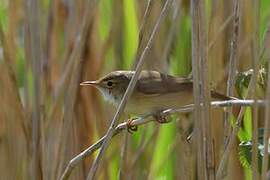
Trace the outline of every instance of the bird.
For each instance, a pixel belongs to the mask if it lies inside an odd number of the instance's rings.
[[[171,109],[176,108],[187,105],[192,104],[194,100],[193,95],[193,83],[192,78],[180,77],[170,75],[156,71],[142,70],[140,74],[133,91],[126,105],[124,112],[128,114],[134,114],[138,116],[143,116],[147,114],[157,114],[163,110],[171,108]],[[98,89],[103,95],[104,99],[116,107],[119,105],[130,82],[132,78],[136,71],[117,70],[119,71],[113,71],[97,80],[91,81],[85,81],[79,84],[82,86],[92,86]],[[215,91],[211,90],[211,95],[212,99],[225,100],[235,99],[224,95]],[[164,119],[157,116],[158,122],[162,122]]]

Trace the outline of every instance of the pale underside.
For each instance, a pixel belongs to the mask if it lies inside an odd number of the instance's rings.
[[[143,115],[150,113],[154,113],[158,111],[163,110],[170,108],[175,108],[190,104],[194,101],[193,100],[192,91],[181,91],[181,92],[162,94],[147,95],[140,93],[136,93],[132,95],[127,104],[125,110],[126,113],[131,114],[135,114],[140,116]]]

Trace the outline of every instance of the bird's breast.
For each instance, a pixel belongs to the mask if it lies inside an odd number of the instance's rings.
[[[138,115],[138,116],[156,112],[157,111],[166,109],[171,108],[175,108],[190,104],[193,102],[192,92],[188,91],[184,91],[182,92],[171,93],[163,94],[157,94],[147,95],[140,93],[136,93],[132,95],[127,103],[126,107],[125,112],[134,114]]]

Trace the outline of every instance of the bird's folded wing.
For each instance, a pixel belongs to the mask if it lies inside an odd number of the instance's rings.
[[[141,74],[136,86],[138,92],[148,95],[158,95],[168,93],[172,93],[184,91],[192,91],[193,84],[190,78],[185,78],[175,77],[157,72],[158,71],[143,71]]]

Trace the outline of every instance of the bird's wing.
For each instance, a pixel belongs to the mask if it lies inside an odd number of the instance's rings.
[[[155,95],[167,93],[171,93],[183,91],[192,91],[193,84],[190,78],[186,78],[176,77],[169,75],[164,74],[156,71],[142,71],[136,87],[138,91],[139,92],[148,95]]]

